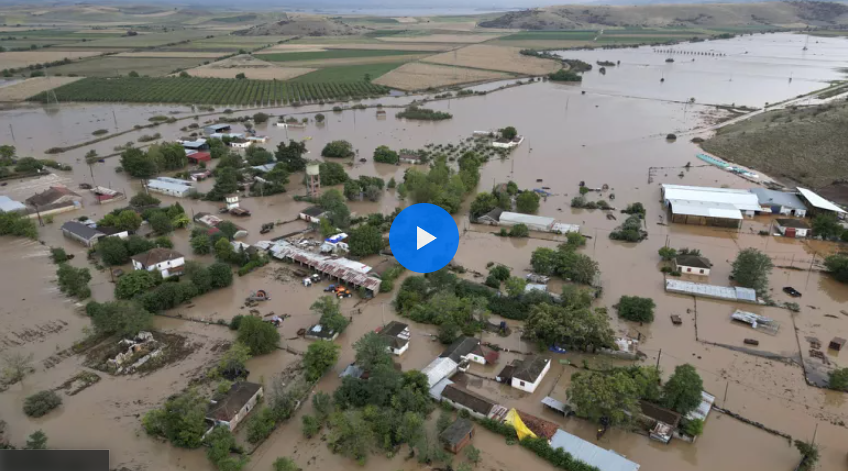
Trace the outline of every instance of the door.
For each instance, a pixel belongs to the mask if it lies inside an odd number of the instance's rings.
[[[796,229],[794,228],[786,228],[785,231],[785,236],[793,238],[796,237]]]

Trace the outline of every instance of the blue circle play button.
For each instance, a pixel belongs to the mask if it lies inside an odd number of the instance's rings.
[[[459,233],[455,222],[448,212],[436,205],[422,203],[413,205],[403,210],[394,220],[391,227],[389,238],[391,250],[398,262],[410,271],[421,273],[427,273],[439,270],[450,262],[458,249]]]

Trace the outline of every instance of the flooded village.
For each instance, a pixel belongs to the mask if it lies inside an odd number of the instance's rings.
[[[189,394],[209,407],[205,427],[232,430],[236,445],[222,454],[250,470],[278,469],[278,458],[289,457],[301,469],[339,469],[360,463],[377,470],[462,469],[744,470],[795,470],[803,462],[794,440],[816,444],[819,470],[845,469],[848,462],[845,392],[828,389],[829,373],[848,366],[842,348],[848,335],[848,286],[826,271],[825,258],[844,251],[844,243],[817,239],[812,220],[822,213],[844,225],[846,202],[707,153],[697,144],[723,125],[758,113],[769,102],[776,107],[809,106],[828,101],[813,93],[842,78],[848,40],[781,33],[682,44],[672,53],[652,47],[554,52],[563,59],[617,62],[602,74],[595,67],[574,83],[537,79],[468,86],[471,93],[436,99],[436,94],[402,94],[362,100],[336,111],[333,104],[204,111],[195,106],[61,103],[0,109],[0,144],[13,145],[17,155],[54,160],[70,168],[39,176],[3,180],[0,191],[11,211],[36,212],[37,239],[2,236],[0,358],[29,358],[21,378],[0,387],[0,438],[21,448],[33,431],[44,431],[51,449],[109,448],[111,467],[122,470],[216,469],[214,447],[176,446],[165,425],[154,425],[151,410],[180,414],[175,395]],[[380,145],[405,155],[452,154],[442,165],[460,174],[464,150],[484,149],[475,187],[451,211],[460,233],[459,248],[449,269],[427,277],[398,269],[388,246],[354,256],[352,234],[375,213],[388,216],[417,202],[399,188],[411,171],[433,172],[427,163],[380,163],[375,156]],[[220,132],[247,136],[250,129],[266,140],[254,144],[271,152],[292,142],[305,144],[304,168],[289,175],[284,191],[268,196],[240,188],[216,202],[190,196],[214,191],[221,175],[200,140]],[[682,414],[658,404],[659,394],[623,415],[584,418],[573,394],[587,390],[586,377],[637,367],[657,368],[663,385],[678,371],[694,371],[703,383],[699,403]],[[227,263],[232,281],[208,288],[157,310],[146,329],[128,338],[99,333],[92,324],[100,314],[85,303],[127,302],[194,276],[185,272],[192,262],[212,267],[223,252],[241,254],[248,263]],[[428,401],[420,439],[453,455],[422,461],[411,456],[412,445],[358,444],[355,431],[378,408],[360,397],[380,389],[399,391],[382,406],[395,408],[411,382]],[[156,198],[162,208],[180,204],[166,242],[109,266],[94,247],[122,236],[85,223],[102,220],[141,193]],[[607,350],[590,342],[546,342],[544,324],[528,312],[505,316],[492,312],[491,305],[521,298],[528,290],[552,294],[544,304],[561,307],[560,296],[608,322]],[[353,226],[324,233],[329,208],[314,209],[323,194],[348,191],[347,184],[322,184],[317,162],[339,162],[351,180],[375,176],[392,183],[375,198],[355,197],[347,201]],[[156,132],[159,142],[198,152],[192,165],[148,178],[133,178],[123,166],[120,146]],[[232,320],[273,326],[279,343],[251,356],[230,376],[220,365],[249,334]],[[586,283],[546,268],[536,255],[582,239],[572,251],[598,263]],[[51,247],[64,249],[71,267],[90,271],[90,299],[81,300],[60,291]],[[742,288],[731,277],[737,257],[752,248],[774,266],[758,290]],[[477,194],[503,191],[511,209],[508,183],[540,196],[533,216],[492,204],[478,215]],[[595,467],[569,468],[520,440],[528,435]],[[365,357],[386,359],[361,345],[375,333],[391,351],[389,367],[356,365]],[[62,403],[38,417],[24,411],[31,395],[52,390]],[[623,296],[652,299],[651,318],[625,320]],[[307,424],[327,413],[317,396],[356,404],[307,433]],[[423,122],[394,116],[413,103],[453,117]],[[284,397],[292,402],[263,434],[250,424]],[[490,144],[510,126],[523,138],[517,146],[496,153]],[[162,274],[156,288],[120,282],[137,270]],[[452,294],[433,301],[433,292],[456,288],[489,300],[481,306]],[[328,345],[330,362],[312,378],[314,345]],[[349,141],[352,151],[338,159],[320,155],[334,141]],[[636,202],[636,241],[619,238]],[[199,249],[197,240],[230,231],[225,244]],[[476,327],[431,321],[468,313]],[[614,391],[594,399],[610,409],[625,393]],[[155,242],[152,216],[135,231]],[[84,145],[99,128],[121,135]],[[228,122],[260,112],[269,115],[266,122]],[[496,267],[506,267],[506,283],[488,281]],[[170,117],[154,128],[136,129],[158,116]],[[398,383],[373,386],[378,372]],[[576,299],[574,288],[590,290],[589,301]],[[524,236],[508,237],[518,224],[530,229]],[[292,117],[304,125],[276,126]],[[244,157],[251,148],[226,149]],[[112,316],[132,309],[116,304]],[[508,292],[515,278],[521,293]],[[684,428],[696,420],[703,429]]]

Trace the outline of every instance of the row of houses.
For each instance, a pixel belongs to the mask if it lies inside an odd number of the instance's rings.
[[[739,228],[742,220],[760,214],[771,214],[789,216],[800,218],[822,214],[832,214],[841,219],[845,219],[848,213],[836,204],[807,189],[798,187],[796,192],[779,191],[762,188],[741,189],[701,187],[667,184],[661,184],[662,203],[670,213],[672,222],[677,223]],[[780,218],[777,222],[778,231],[789,237],[805,237],[809,230],[809,225],[796,219]]]

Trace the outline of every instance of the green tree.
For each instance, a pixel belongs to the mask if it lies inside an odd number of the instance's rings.
[[[215,138],[206,139],[210,149],[210,157],[214,160],[219,159],[228,153],[228,149],[226,145],[221,139]]]
[[[154,176],[159,172],[155,161],[150,155],[135,147],[131,147],[124,150],[121,154],[120,160],[122,169],[130,175],[137,178],[150,178]]]
[[[24,402],[23,409],[24,412],[27,416],[37,418],[45,415],[62,404],[62,398],[52,390],[43,390],[27,397]]]
[[[590,350],[594,348],[611,347],[614,341],[614,333],[610,326],[605,312],[592,310],[589,306],[591,302],[591,296],[587,303],[584,298],[577,304],[558,305],[543,303],[532,306],[531,310],[525,325],[526,331],[545,345],[561,345],[583,350]]]
[[[134,336],[143,330],[149,330],[152,325],[153,317],[151,313],[135,302],[122,300],[113,302],[99,303],[91,300],[86,306],[86,313],[91,317],[93,326],[98,333],[105,334],[116,334],[126,337]]]
[[[671,247],[661,247],[659,250],[659,254],[663,261],[670,261],[677,257],[677,250]]]
[[[704,425],[704,421],[701,419],[694,419],[690,420],[686,420],[683,424],[682,428],[684,432],[691,436],[695,437],[699,436],[703,433]]]
[[[160,200],[146,193],[138,193],[130,199],[130,206],[134,208],[145,209],[145,208],[158,206],[161,202]]]
[[[516,128],[512,126],[508,126],[500,130],[500,133],[503,138],[510,140],[514,139],[518,134]]]
[[[149,220],[151,227],[156,233],[161,234],[167,234],[173,231],[173,226],[171,220],[165,213],[161,212],[156,212],[150,216]]]
[[[375,149],[373,157],[375,162],[391,164],[397,164],[399,160],[399,157],[397,153],[389,148],[388,146],[382,145]]]
[[[91,291],[88,285],[91,279],[91,275],[88,268],[75,268],[66,263],[61,263],[57,269],[58,285],[61,291],[66,294],[81,299],[85,299],[91,296]]]
[[[303,364],[306,370],[306,376],[308,381],[316,381],[328,370],[334,365],[338,359],[339,351],[340,347],[332,342],[319,341],[310,344],[303,359]]]
[[[258,166],[268,164],[274,162],[274,155],[267,150],[255,144],[252,144],[246,149],[245,154],[246,159],[249,165],[254,166]]]
[[[219,165],[216,180],[212,190],[207,194],[206,199],[214,201],[223,201],[226,195],[237,192],[239,188],[239,170],[229,167],[220,168],[221,163]],[[221,159],[222,164],[225,159]]]
[[[654,318],[654,314],[655,302],[650,298],[644,298],[636,296],[622,296],[619,302],[616,306],[619,316],[625,319],[636,322],[652,322]]]
[[[335,413],[330,417],[330,431],[327,442],[331,451],[364,463],[367,458],[368,453],[374,442],[374,434],[371,428],[364,418],[362,412],[358,410],[349,410]]]
[[[840,237],[844,230],[840,224],[836,216],[830,213],[817,215],[812,221],[811,227],[813,235],[826,240]]]
[[[503,265],[498,265],[493,266],[489,271],[489,274],[493,276],[500,282],[506,281],[510,276],[510,269]]]
[[[323,123],[325,120],[325,115],[321,114],[323,113],[317,113],[314,118],[317,123]]]
[[[208,445],[207,452],[207,458],[216,465],[219,471],[239,471],[248,463],[249,459],[244,456],[237,457],[231,456],[231,451],[239,449],[234,436],[228,427],[221,426],[217,426],[202,440]]]
[[[215,227],[229,240],[233,240],[239,229],[235,224],[229,221],[224,221],[220,223]]]
[[[138,78],[139,76],[138,72],[137,72],[133,70],[128,73],[128,77],[134,78]]]
[[[25,449],[30,450],[43,450],[47,449],[47,444],[48,440],[46,434],[42,430],[38,430],[32,433],[28,438],[26,444]]]
[[[150,272],[146,270],[137,270],[126,274],[118,279],[115,288],[115,297],[118,299],[130,299],[139,294],[147,291],[158,285],[161,281],[161,274],[157,271]]]
[[[396,181],[394,177],[392,177],[387,184],[387,189],[394,189],[397,185]]]
[[[523,295],[527,284],[527,282],[524,278],[514,277],[509,277],[505,282],[505,289],[509,296],[515,298],[519,297]]]
[[[291,173],[305,170],[306,164],[306,160],[302,157],[307,151],[305,143],[292,140],[291,139],[288,145],[281,142],[278,146],[275,155],[278,162],[283,165],[286,170]]]
[[[813,443],[809,443],[795,439],[794,444],[802,456],[802,462],[796,470],[797,471],[809,471],[815,469],[816,465],[819,460],[820,455],[819,454],[818,446]]]
[[[258,112],[253,115],[253,121],[257,124],[263,123],[268,121],[269,117],[269,115],[265,113],[261,112]]]
[[[536,213],[539,209],[540,197],[536,192],[530,191],[521,192],[516,199],[516,210],[521,213],[532,214]]]
[[[310,306],[310,310],[314,313],[320,315],[319,323],[324,327],[332,331],[341,333],[347,327],[349,320],[342,315],[340,311],[340,304],[338,299],[333,296],[326,295],[320,297]]]
[[[319,433],[321,425],[315,417],[307,414],[302,417],[302,432],[306,438],[311,438]]]
[[[682,415],[685,415],[695,409],[700,405],[702,396],[703,384],[702,380],[693,366],[689,364],[676,366],[674,373],[665,384],[663,388],[663,393],[662,402],[665,407],[674,410]]]
[[[355,363],[365,371],[371,371],[379,365],[392,365],[392,360],[391,355],[387,351],[389,344],[387,337],[370,331],[353,344],[356,354]]]
[[[569,400],[575,405],[577,415],[597,423],[606,417],[611,425],[616,425],[628,423],[632,417],[637,417],[639,412],[638,389],[633,379],[621,370],[609,374],[597,372],[581,372],[573,374],[571,385],[567,392]]]
[[[255,316],[246,316],[241,321],[237,334],[238,341],[248,347],[252,355],[261,355],[271,352],[278,347],[280,337],[279,333],[273,325]]]
[[[54,263],[58,264],[66,262],[69,259],[64,249],[56,247],[51,247],[51,258]]]
[[[152,411],[145,417],[146,421],[145,426],[149,434],[151,430],[162,432],[160,434],[167,438],[173,445],[186,448],[198,448],[203,442],[203,435],[207,428],[205,421],[207,402],[193,388],[184,393],[169,399],[160,411]]]
[[[348,242],[351,255],[359,257],[363,257],[369,255],[379,253],[383,246],[383,239],[381,231],[374,226],[366,225],[362,225],[350,232],[350,237]]]
[[[274,461],[273,466],[273,471],[302,471],[296,464],[293,460],[287,457],[279,457]]]
[[[233,373],[237,375],[241,372],[245,371],[246,362],[251,358],[250,348],[246,345],[240,342],[235,342],[222,356],[216,367],[215,375],[223,376],[226,373]]]
[[[753,248],[747,248],[740,251],[732,265],[732,272],[731,277],[735,280],[738,285],[756,290],[758,294],[762,294],[766,292],[768,288],[768,278],[773,266],[772,262],[769,256]]]
[[[225,238],[220,238],[215,244],[215,253],[216,257],[219,261],[226,262],[233,260],[235,254],[235,250],[231,243]]]
[[[116,237],[107,237],[99,240],[96,249],[104,263],[109,266],[122,265],[129,262],[130,258],[125,242]]]
[[[16,154],[16,150],[15,146],[9,145],[0,145],[0,158],[5,160],[9,160],[13,158]]]
[[[444,322],[439,325],[438,334],[438,338],[441,343],[447,345],[451,344],[455,341],[461,336],[462,332],[460,328],[456,323],[451,320],[447,320],[449,321]]]
[[[832,389],[848,392],[848,368],[838,368],[829,372],[829,376],[828,387]]]
[[[34,221],[17,212],[0,212],[0,235],[11,235],[29,238],[35,240],[38,236],[38,231]]]
[[[509,237],[516,237],[518,238],[529,237],[529,228],[524,224],[519,223],[513,226],[508,233]]]
[[[325,145],[321,153],[322,157],[339,158],[345,158],[352,157],[355,155],[352,144],[350,142],[343,140],[335,140],[337,141],[332,141]]]
[[[26,174],[38,172],[44,167],[44,164],[38,160],[32,157],[23,157],[18,160],[14,168],[16,173]]]
[[[344,168],[341,164],[334,162],[324,162],[319,164],[319,173],[322,185],[331,186],[347,182],[349,178]]]
[[[848,255],[839,253],[826,257],[824,264],[827,270],[834,278],[843,283],[848,283]]]
[[[230,286],[233,280],[233,274],[232,269],[227,263],[215,262],[207,267],[211,283],[211,288],[218,289]]]
[[[479,463],[481,456],[481,451],[472,445],[465,448],[465,454],[468,461],[475,464]]]
[[[208,235],[203,233],[193,236],[190,240],[190,244],[192,248],[193,253],[199,255],[205,255],[211,253],[212,247],[211,241]]]

